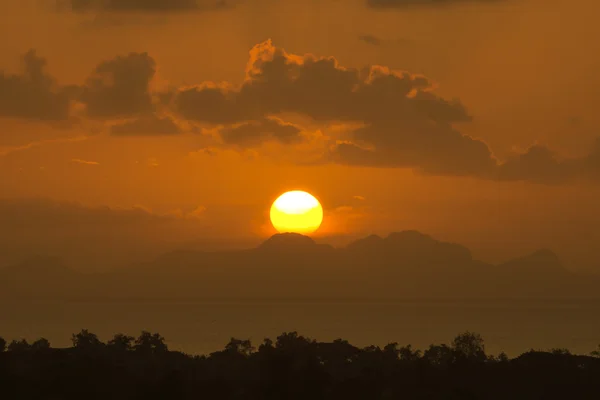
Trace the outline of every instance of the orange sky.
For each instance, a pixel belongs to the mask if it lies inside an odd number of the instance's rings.
[[[468,245],[484,257],[503,259],[538,246],[554,247],[570,264],[594,269],[600,262],[593,250],[599,241],[600,147],[594,147],[600,124],[597,111],[600,100],[600,25],[595,22],[600,6],[593,0],[454,1],[447,5],[403,6],[375,9],[364,0],[236,0],[229,7],[213,9],[214,1],[201,0],[199,10],[148,10],[137,0],[122,1],[132,9],[111,9],[109,0],[103,10],[72,11],[51,0],[6,0],[0,3],[0,124],[0,197],[13,199],[42,198],[78,202],[86,206],[143,207],[156,214],[187,215],[197,209],[197,236],[241,237],[270,234],[267,218],[270,203],[284,190],[302,188],[316,195],[323,202],[326,218],[320,235],[355,235],[413,229]],[[406,86],[418,96],[401,94]]]

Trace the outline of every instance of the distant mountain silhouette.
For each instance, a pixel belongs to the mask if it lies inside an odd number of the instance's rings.
[[[276,234],[255,248],[232,251],[204,252],[182,250],[165,254],[151,262],[133,265],[106,273],[82,274],[72,271],[55,258],[35,258],[3,270],[0,285],[0,296],[127,298],[290,298],[359,298],[382,299],[431,298],[577,298],[600,297],[596,289],[600,278],[577,275],[564,269],[558,257],[552,251],[544,249],[499,265],[493,265],[474,260],[469,249],[458,244],[443,242],[416,231],[404,231],[391,234],[384,238],[374,235],[357,240],[343,249],[317,243],[310,237],[292,233]]]
[[[416,231],[403,231],[392,233],[385,238],[374,235],[356,241],[350,244],[347,248],[352,254],[369,256],[378,255],[384,255],[390,259],[388,260],[396,264],[400,262],[414,266],[419,266],[425,264],[457,264],[461,263],[466,265],[472,262],[472,258],[470,250],[462,246],[456,244],[437,241],[430,236]]]
[[[52,295],[58,292],[80,294],[82,288],[79,284],[83,276],[65,265],[59,257],[53,257],[35,256],[19,264],[7,267],[1,270],[2,276],[2,280],[0,286],[2,293],[11,295],[20,294],[37,297],[42,296]]]
[[[323,244],[318,244],[311,238],[307,236],[295,233],[282,233],[280,234],[276,234],[271,237],[262,243],[257,248],[258,250],[280,252],[308,252],[324,250],[324,251],[333,250],[333,247]]]
[[[346,246],[346,249],[356,251],[363,251],[378,248],[376,247],[383,248],[383,239],[379,236],[373,234],[361,239],[355,240],[357,241],[352,242]]]
[[[35,256],[19,264],[8,267],[3,270],[5,274],[5,278],[20,279],[18,278],[29,279],[36,278],[40,279],[51,278],[58,278],[65,279],[74,276],[76,273],[65,265],[59,257],[55,257]]]
[[[546,249],[541,249],[531,254],[511,260],[500,265],[499,268],[505,271],[514,271],[534,273],[548,273],[550,272],[558,274],[567,273],[562,264],[558,256],[550,250]]]

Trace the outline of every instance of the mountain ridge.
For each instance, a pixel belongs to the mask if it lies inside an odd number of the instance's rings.
[[[509,297],[600,297],[593,288],[600,279],[580,276],[565,269],[556,254],[547,249],[541,249],[530,254],[496,265],[474,260],[469,249],[461,245],[437,240],[430,236],[416,231],[399,231],[384,237],[370,235],[339,248],[318,243],[310,237],[297,234],[275,234],[254,248],[208,252],[183,250],[168,252],[150,262],[136,264],[109,272],[86,274],[67,269],[54,258],[37,258],[37,266],[20,269],[18,265],[1,270],[5,278],[0,285],[0,296],[35,297],[77,296],[133,298],[152,297],[177,298],[226,297],[230,296],[280,298],[304,297],[309,298],[343,298],[373,296],[384,298],[417,298],[446,297],[450,298]],[[52,269],[57,272],[53,280]]]

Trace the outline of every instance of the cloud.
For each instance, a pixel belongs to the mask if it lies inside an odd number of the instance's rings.
[[[264,116],[264,112],[260,109],[260,105],[257,104],[253,106],[249,104],[242,105],[239,100],[239,93],[235,88],[228,86],[212,84],[210,81],[199,85],[187,88],[182,88],[170,99],[173,103],[174,108],[182,117],[190,120],[199,121],[211,124],[231,124]]]
[[[425,174],[464,176],[504,180],[524,180],[543,183],[569,182],[578,177],[597,176],[586,166],[594,159],[558,161],[539,149],[531,149],[531,154],[517,155],[503,162],[498,160],[485,142],[460,132],[458,125],[473,119],[459,99],[447,99],[436,94],[435,85],[427,77],[378,65],[372,65],[360,69],[341,66],[334,57],[319,57],[311,54],[297,55],[288,53],[268,40],[251,48],[244,82],[239,86],[206,82],[193,86],[184,87],[165,97],[175,113],[183,118],[202,123],[231,125],[222,131],[225,143],[238,145],[241,138],[252,139],[253,144],[274,138],[260,129],[261,121],[270,116],[288,113],[301,115],[321,123],[357,123],[358,127],[332,145],[319,162],[331,162],[346,165],[393,168],[412,168]]]
[[[131,13],[137,12],[150,13],[167,13],[178,12],[201,11],[216,10],[229,7],[230,3],[225,0],[58,0],[57,5],[59,10],[68,10],[78,13],[97,12],[101,11]]]
[[[35,50],[29,50],[23,57],[23,70],[21,74],[8,74],[0,71],[0,116],[35,120],[52,121],[65,120],[69,118],[72,97],[75,92],[75,87],[62,87],[56,84],[54,78],[48,75],[46,71],[47,60],[38,56]]]
[[[421,126],[408,127],[401,123],[397,126],[389,122],[384,126],[373,124],[356,130],[352,134],[357,141],[343,141],[338,143],[333,147],[329,156],[332,161],[340,164],[375,167],[402,168],[414,168],[426,174],[490,177],[495,173],[496,162],[486,144],[483,142],[461,134],[447,125],[425,124]],[[366,147],[358,143],[367,143]]]
[[[92,118],[112,118],[131,117],[152,112],[154,108],[149,86],[156,73],[156,64],[153,58],[146,53],[131,53],[125,56],[118,56],[111,60],[104,61],[98,65],[83,86],[80,100],[86,107],[87,115]]]
[[[562,183],[572,181],[576,175],[576,164],[575,160],[559,160],[553,152],[545,146],[541,145],[534,145],[525,152],[520,154],[515,154],[499,166],[498,177],[501,180],[521,180],[544,183]]]
[[[161,117],[154,115],[138,118],[132,121],[125,122],[110,126],[110,134],[114,136],[149,136],[172,135],[178,134],[183,131],[171,117]]]
[[[366,0],[367,6],[376,9],[388,9],[409,7],[422,6],[444,6],[462,3],[498,3],[506,0]]]
[[[340,207],[336,207],[333,211],[337,213],[345,213],[353,211],[353,207],[351,206],[338,206]]]
[[[372,35],[367,34],[365,35],[360,35],[358,36],[358,40],[370,45],[378,46],[382,44],[382,40],[381,39],[377,37]]]
[[[545,184],[562,184],[580,180],[600,181],[600,137],[594,141],[588,154],[582,157],[561,158],[546,146],[538,144],[532,146],[524,152],[514,154],[498,166],[498,180],[519,180]]]
[[[192,211],[186,214],[186,218],[197,219],[204,217],[206,213],[206,207],[202,206],[199,206]]]
[[[168,217],[153,213],[148,210],[138,206],[129,208],[89,207],[72,202],[61,202],[44,199],[0,199],[0,214],[3,218],[2,230],[8,231],[12,228],[25,226],[34,222],[39,229],[46,228],[56,229],[59,224],[61,228],[94,224],[99,226],[140,222],[157,221]]]
[[[445,98],[437,94],[435,84],[425,76],[377,65],[360,68],[343,67],[334,57],[290,54],[267,40],[251,48],[242,84],[206,82],[159,92],[152,89],[157,69],[156,61],[148,53],[131,53],[101,62],[81,87],[61,88],[44,73],[45,61],[30,51],[24,58],[26,67],[23,75],[0,75],[0,85],[16,96],[17,101],[0,91],[0,113],[30,117],[68,118],[71,99],[77,98],[89,119],[112,124],[108,130],[115,136],[176,135],[188,124],[211,134],[223,145],[246,151],[268,142],[276,142],[293,150],[312,146],[311,163],[335,163],[343,165],[389,168],[410,168],[424,174],[474,177],[506,181],[521,180],[549,184],[566,183],[581,179],[600,180],[600,142],[596,143],[586,157],[562,159],[545,146],[537,145],[522,153],[514,154],[505,160],[498,160],[485,142],[461,132],[460,125],[471,122],[472,117],[460,100]],[[311,141],[302,128],[283,119],[289,115],[325,129],[317,141]],[[325,128],[344,125],[344,133]],[[3,155],[21,148],[1,149]]]
[[[224,143],[229,144],[238,145],[242,147],[249,147],[258,146],[264,142],[269,140],[273,140],[285,144],[289,144],[296,143],[302,140],[301,129],[295,125],[274,117],[270,117],[259,120],[247,122],[220,130],[220,135]]]
[[[185,118],[210,124],[230,124],[252,120],[259,120],[273,114],[292,113],[300,114],[318,121],[350,121],[361,122],[368,125],[353,132],[357,143],[343,145],[334,151],[330,159],[343,164],[420,168],[431,173],[478,175],[487,173],[496,164],[484,142],[459,134],[450,124],[470,121],[471,117],[459,100],[447,100],[433,93],[433,84],[426,77],[381,66],[372,66],[360,69],[342,67],[334,57],[319,57],[309,54],[301,56],[290,54],[274,46],[270,40],[257,45],[251,50],[244,83],[238,89],[232,86],[207,84],[181,89],[174,97],[175,111]],[[358,142],[365,142],[376,149],[365,152],[360,149]]]
[[[77,142],[86,140],[89,138],[86,136],[78,136],[76,137],[50,139],[31,142],[21,145],[0,147],[0,156],[5,156],[12,153],[26,150],[49,144],[60,143]]]
[[[600,137],[597,137],[594,142],[588,155],[581,160],[581,170],[583,171],[582,175],[586,178],[596,181],[600,181]]]
[[[71,162],[78,163],[78,164],[91,165],[99,165],[99,163],[94,161],[90,161],[79,159],[71,159]]]

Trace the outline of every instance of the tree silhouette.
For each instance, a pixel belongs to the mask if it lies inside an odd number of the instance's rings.
[[[569,355],[571,354],[569,350],[565,348],[553,348],[551,351],[552,354],[557,355]]]
[[[51,348],[50,343],[47,339],[43,338],[40,338],[32,343],[31,345],[31,349],[36,351],[40,351],[47,350]]]
[[[592,351],[590,354],[591,356],[600,358],[600,344],[599,344],[596,350]]]
[[[4,338],[0,337],[0,353],[5,351],[6,350],[7,344],[6,340]]]
[[[76,349],[85,350],[94,350],[99,348],[105,345],[98,339],[97,335],[90,332],[86,329],[82,329],[79,333],[73,334],[71,340],[73,345]]]
[[[467,331],[455,337],[452,343],[452,347],[457,358],[470,361],[483,361],[487,358],[485,354],[483,338],[478,334]]]
[[[168,351],[168,348],[164,341],[165,341],[164,337],[157,333],[153,334],[147,331],[142,331],[139,337],[135,341],[134,350],[145,353],[159,353]]]
[[[252,345],[250,340],[243,340],[237,339],[232,337],[228,343],[225,347],[225,350],[229,352],[236,353],[240,354],[244,356],[250,356],[255,349]]]
[[[393,342],[386,345],[385,345],[383,349],[383,353],[387,356],[394,359],[398,358],[399,353],[398,344],[397,342]]]
[[[446,366],[453,362],[454,357],[454,353],[452,348],[445,344],[440,345],[431,345],[423,354],[423,359],[432,365],[437,366]]]
[[[272,351],[275,348],[272,340],[268,338],[266,338],[262,341],[264,342],[259,346],[258,350],[260,354],[261,353]]]
[[[501,352],[498,356],[497,359],[497,361],[502,362],[506,362],[510,360],[505,352]]]
[[[557,399],[597,399],[600,360],[594,357],[571,354],[563,349],[559,351],[532,351],[510,360],[504,352],[495,357],[484,357],[483,339],[479,335],[468,332],[459,334],[450,344],[431,345],[422,353],[408,345],[400,347],[394,342],[383,347],[373,346],[359,348],[342,339],[326,342],[318,342],[292,332],[285,332],[277,338],[276,344],[267,337],[255,352],[250,340],[231,338],[224,348],[207,356],[193,356],[168,350],[162,335],[145,331],[136,339],[124,334],[117,334],[105,345],[86,329],[72,336],[74,348],[95,350],[76,354],[70,349],[53,349],[49,351],[35,351],[49,348],[51,343],[42,338],[29,345],[25,339],[13,340],[9,346],[11,354],[0,354],[0,378],[1,398],[14,399],[158,399],[187,400],[202,398],[219,399],[312,399],[319,400],[398,399],[501,399],[528,400],[532,398]],[[600,358],[600,347],[592,354]]]
[[[134,336],[130,336],[120,333],[114,335],[113,339],[108,341],[107,345],[112,348],[119,351],[129,351],[133,349],[133,344],[135,340]]]
[[[8,350],[12,352],[22,352],[30,350],[31,346],[27,341],[26,339],[23,339],[19,340],[13,340],[8,346]]]
[[[335,339],[331,344],[321,343],[318,344],[320,354],[326,356],[331,361],[335,361],[343,364],[351,361],[360,351],[359,349],[352,345],[346,340],[340,339]]]
[[[419,350],[414,350],[413,352],[412,345],[409,344],[409,345],[401,347],[398,351],[400,359],[404,361],[408,361],[411,362],[420,359],[421,355],[421,351]]]
[[[278,336],[276,340],[276,348],[281,349],[293,351],[299,350],[306,349],[311,345],[315,343],[315,340],[310,339],[300,335],[295,331],[291,332],[285,332]]]

